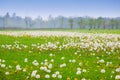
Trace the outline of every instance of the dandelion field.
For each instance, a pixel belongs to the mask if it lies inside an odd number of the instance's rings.
[[[107,33],[109,34],[103,33],[87,33],[71,32],[63,31],[65,32],[59,31],[8,31],[0,31],[0,80],[120,80],[120,34],[113,34]]]

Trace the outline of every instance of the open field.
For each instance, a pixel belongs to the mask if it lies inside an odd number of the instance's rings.
[[[3,80],[55,80],[116,80],[120,80],[120,31],[118,30],[113,30],[108,31],[108,30],[104,31],[100,30],[96,31],[97,30],[92,30],[91,32],[87,32],[87,30],[81,30],[83,31],[75,30],[71,30],[57,31],[55,30],[49,31],[43,30],[45,31],[41,31],[35,30],[37,31],[0,31],[0,79]]]

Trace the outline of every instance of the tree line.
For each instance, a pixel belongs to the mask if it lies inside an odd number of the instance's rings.
[[[35,19],[30,18],[32,17],[27,17],[23,18],[19,16],[16,16],[16,13],[13,13],[10,17],[9,13],[7,13],[3,16],[0,16],[0,29],[34,29],[49,28],[65,29],[90,29],[88,30],[95,29],[120,29],[120,17],[112,18],[106,17],[102,17],[94,18],[86,16],[84,17],[65,17],[63,16],[53,17],[50,15],[49,14],[48,20],[43,20],[42,17],[39,16]]]

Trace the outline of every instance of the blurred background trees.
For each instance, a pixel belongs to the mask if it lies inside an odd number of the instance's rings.
[[[52,17],[52,15],[49,16],[47,20],[43,20],[42,17],[39,16],[35,19],[30,18],[32,17],[27,17],[23,18],[19,16],[16,15],[16,13],[14,13],[11,15],[9,15],[8,11],[4,16],[0,16],[0,29],[37,29],[46,28],[50,29],[48,28],[66,29],[64,28],[71,29],[90,29],[88,30],[95,29],[120,29],[120,17],[112,18],[106,17],[102,17],[94,18],[86,16],[87,17],[63,17],[65,16]]]

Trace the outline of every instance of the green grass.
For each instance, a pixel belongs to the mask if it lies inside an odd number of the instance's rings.
[[[39,37],[35,38],[28,36],[18,37],[14,37],[10,36],[0,35],[0,60],[1,59],[6,61],[4,63],[0,62],[1,64],[5,64],[7,66],[4,68],[0,67],[0,79],[3,80],[37,80],[35,78],[28,74],[31,74],[33,70],[37,70],[38,71],[37,74],[40,74],[40,79],[38,80],[59,80],[59,79],[57,78],[52,78],[51,76],[54,72],[59,71],[62,76],[62,79],[60,79],[60,80],[82,80],[80,79],[84,78],[87,80],[114,80],[116,75],[119,74],[120,74],[120,71],[118,74],[115,70],[120,67],[120,61],[119,63],[120,53],[119,54],[120,49],[118,48],[116,48],[113,52],[109,49],[106,51],[101,50],[99,51],[94,50],[90,51],[89,51],[88,47],[87,49],[76,47],[62,48],[64,49],[60,50],[57,48],[56,49],[40,50],[40,48],[34,48],[30,45],[35,44],[45,44],[49,42],[50,42],[54,43],[59,42],[58,46],[59,46],[65,43],[69,43],[69,40],[71,40],[71,38],[65,37],[52,37],[54,36],[48,37]],[[44,66],[39,63],[44,62],[45,59],[49,60],[48,61],[48,63],[52,63],[53,64],[53,68],[52,68],[50,73],[48,73],[42,70],[40,70],[40,66]],[[2,48],[1,46],[4,45],[9,44],[14,45],[16,41],[19,42],[18,45],[22,45],[23,44],[28,46],[27,48],[23,48],[22,46],[22,50],[20,50],[16,48],[12,49]],[[111,31],[111,32],[107,30],[103,31],[104,30],[92,30],[88,32],[93,33],[99,32],[97,33],[115,33],[120,34],[119,30]],[[76,72],[78,67],[82,69],[86,69],[86,73],[82,72],[81,73],[80,75],[76,75]],[[20,65],[22,69],[26,68],[26,72],[24,72],[21,70],[16,70],[16,65],[20,64],[18,65]],[[37,60],[39,64],[38,66],[35,66],[31,63],[35,60]],[[76,32],[74,31],[83,32],[87,32],[87,30],[81,30],[83,31],[75,30],[64,30],[67,31],[71,31]],[[60,68],[59,65],[64,63],[66,63],[66,67]],[[46,79],[44,76],[47,74],[51,75],[49,79]],[[76,41],[79,42],[79,38],[72,38],[72,40],[76,42]],[[98,63],[96,62],[102,59],[106,62],[102,63]],[[77,61],[74,63],[70,63],[69,60],[73,60],[74,59]],[[107,61],[108,62],[112,62],[113,63],[108,66],[106,66]],[[100,73],[101,69],[105,69],[105,73]],[[28,62],[26,64],[24,61],[25,58],[28,58]],[[4,73],[8,71],[10,74],[8,75],[4,75],[6,74]],[[110,52],[112,54],[106,54],[106,52]],[[12,68],[7,67],[11,64]],[[54,59],[54,62],[51,62],[51,59]],[[50,56],[48,55],[52,54],[55,56]],[[27,79],[26,78],[26,76],[29,76],[29,78]],[[79,65],[79,63],[82,63],[82,65]],[[61,59],[63,57],[66,59]],[[117,40],[120,41],[120,39]],[[74,53],[77,52],[77,54]],[[99,57],[99,59],[96,58]],[[114,73],[114,74],[112,73],[113,71]]]

